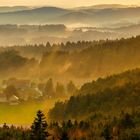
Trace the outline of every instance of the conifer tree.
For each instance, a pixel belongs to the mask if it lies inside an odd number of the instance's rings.
[[[69,140],[68,132],[65,130],[63,130],[61,135],[60,140]]]
[[[48,127],[46,120],[46,119],[43,113],[41,113],[43,112],[39,110],[37,113],[37,115],[31,127],[31,139],[34,140],[46,140],[49,135],[49,134],[46,129],[47,129],[47,125]]]

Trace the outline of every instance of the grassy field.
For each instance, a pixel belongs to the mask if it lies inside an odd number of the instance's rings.
[[[22,104],[16,106],[12,106],[4,104],[0,104],[0,124],[7,123],[7,124],[24,125],[30,125],[33,121],[37,111],[40,110],[41,110],[45,113],[46,117],[48,117],[47,114],[48,110],[53,107],[56,101],[61,100],[66,100],[64,99],[47,99],[46,101],[40,102],[30,102]]]

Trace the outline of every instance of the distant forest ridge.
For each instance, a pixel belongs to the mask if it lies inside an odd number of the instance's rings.
[[[0,46],[11,46],[16,45],[37,44],[45,44],[50,41],[50,44],[57,44],[62,42],[65,43],[69,41],[72,42],[83,41],[104,40],[108,39],[110,40],[114,40],[124,38],[129,38],[133,36],[136,36],[140,34],[140,23],[122,22],[117,22],[117,23],[106,26],[99,27],[95,25],[94,26],[88,25],[84,25],[79,24],[74,27],[75,26],[69,26],[62,23],[60,24],[52,23],[54,24],[30,24],[30,25],[21,23],[23,24],[20,25],[16,24],[1,24],[0,27],[1,32],[0,33]]]
[[[112,40],[88,41],[79,41],[75,43],[73,42],[67,42],[65,45],[64,43],[51,45],[49,42],[45,45],[41,44],[37,45],[15,46],[6,48],[0,48],[1,65],[0,69],[2,73],[9,75],[9,70],[15,69],[14,74],[15,76],[34,77],[43,78],[48,77],[62,79],[61,77],[65,78],[69,80],[82,79],[95,79],[99,77],[103,77],[109,75],[122,72],[127,70],[136,68],[140,66],[140,36],[129,38],[128,39]],[[19,61],[12,61],[16,59],[17,57]],[[25,68],[27,73],[25,75]],[[16,67],[19,66],[19,69]],[[0,75],[3,76],[5,75]]]

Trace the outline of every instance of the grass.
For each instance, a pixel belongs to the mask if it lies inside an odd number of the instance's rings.
[[[42,102],[29,102],[15,106],[12,106],[4,104],[0,104],[0,124],[7,123],[7,124],[22,125],[29,125],[33,122],[35,115],[36,117],[36,113],[38,110],[42,110],[45,114],[48,120],[48,116],[47,114],[49,110],[49,109],[53,107],[56,101],[60,100],[64,100],[66,99],[62,99],[58,98],[60,99],[48,99]]]

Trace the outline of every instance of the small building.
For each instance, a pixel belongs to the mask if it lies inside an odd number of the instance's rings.
[[[14,95],[13,95],[7,99],[6,95],[4,93],[0,93],[0,103],[6,103],[10,105],[18,105],[20,102],[18,97]]]
[[[19,95],[20,99],[24,100],[25,101],[29,100],[30,99],[37,99],[42,96],[42,93],[38,90],[36,89],[38,88],[26,88],[28,89],[21,90],[19,91]]]
[[[4,86],[6,86],[6,87],[10,85],[12,85],[18,89],[25,89],[31,87],[31,81],[30,80],[20,79],[18,79],[12,78],[4,82]]]
[[[8,103],[9,101],[9,105],[17,105],[21,102],[19,102],[19,98],[17,96],[13,95],[9,98]]]

